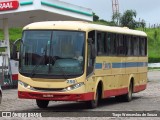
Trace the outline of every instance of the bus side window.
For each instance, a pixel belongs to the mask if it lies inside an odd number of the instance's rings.
[[[105,52],[106,55],[109,56],[111,52],[111,33],[106,33],[105,36],[104,48]]]
[[[131,36],[131,43],[130,41],[131,47],[131,54],[129,55],[134,56],[134,45],[135,47],[133,36]]]
[[[127,44],[126,42],[127,46],[127,56],[130,56],[132,51],[131,48],[132,48],[131,45],[131,37],[132,36],[128,35],[126,37]]]
[[[146,56],[147,54],[147,52],[146,47],[147,49],[146,38],[144,37],[140,37],[139,44],[139,52],[141,56]]]
[[[134,56],[139,56],[139,37],[135,36],[133,38],[134,50]]]
[[[123,35],[124,42],[123,40],[124,44],[124,54],[126,57],[128,50],[128,45],[127,47],[128,42],[127,39],[127,35]]]
[[[144,55],[147,56],[147,38],[145,36],[144,41],[145,46],[143,47],[145,47],[145,51]]]
[[[127,48],[126,45],[126,36],[125,35],[119,34],[118,37],[118,44],[117,55],[121,55],[119,56],[123,55],[122,56],[126,55]]]
[[[118,44],[117,55],[123,55],[123,42],[122,35],[120,34],[118,35],[117,36],[118,39],[117,40]]]
[[[87,76],[92,73],[94,68],[94,64],[95,60],[91,58],[91,45],[88,44],[88,56],[87,60],[88,60],[87,72]],[[91,38],[92,40],[92,45],[96,46],[95,45],[95,31],[92,31],[88,33],[88,38]]]
[[[105,37],[106,37],[104,32],[101,32],[97,33],[97,51],[98,55],[104,55],[105,53],[105,47],[104,49],[105,43]]]
[[[140,37],[139,42],[139,55],[144,56],[143,50],[145,49],[143,48],[144,46],[143,42],[143,38],[141,37]]]
[[[116,34],[115,33],[111,33],[110,35],[111,41],[110,42],[110,46],[111,50],[110,48],[110,53],[108,53],[112,56],[116,55],[117,53],[117,47]]]

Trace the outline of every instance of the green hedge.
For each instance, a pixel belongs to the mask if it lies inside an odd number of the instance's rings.
[[[148,62],[151,63],[159,63],[160,62],[160,58],[148,58]]]

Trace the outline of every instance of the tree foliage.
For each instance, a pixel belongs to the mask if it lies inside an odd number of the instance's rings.
[[[117,27],[119,25],[120,17],[121,19],[121,14],[116,12],[116,14],[115,12],[112,16],[112,20],[116,25]]]
[[[100,19],[98,15],[96,15],[93,11],[93,23],[97,24],[106,25],[112,26],[116,26],[115,22],[111,21],[107,21],[103,19]]]
[[[139,21],[136,21],[135,19],[137,15],[136,11],[134,10],[126,10],[123,14],[119,13],[116,13],[112,15],[112,21],[107,21],[99,18],[99,16],[94,13],[93,14],[93,21],[98,24],[100,24],[112,26],[118,26],[127,27],[131,29],[139,28],[143,28],[143,30],[145,30],[146,24],[145,20],[143,18],[140,22],[140,18]]]
[[[137,15],[136,11],[132,10],[126,10],[120,18],[120,22],[121,26],[130,27],[128,28],[135,29],[137,24],[137,23],[134,18],[136,18],[136,14]]]
[[[137,22],[137,26],[135,27],[139,28],[143,28],[144,31],[146,27],[146,23],[144,19],[140,20],[142,21]]]
[[[97,15],[93,12],[93,21],[98,21],[99,20],[99,16]]]

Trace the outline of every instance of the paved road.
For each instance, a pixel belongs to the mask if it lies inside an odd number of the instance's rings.
[[[160,80],[160,71],[149,71],[148,74],[148,80],[151,81]]]
[[[51,101],[49,104],[48,108],[47,108],[43,110],[38,108],[35,102],[35,100],[18,99],[17,96],[17,91],[16,89],[12,90],[4,90],[3,92],[3,96],[2,105],[0,105],[0,111],[10,111],[27,112],[25,111],[32,112],[34,111],[39,112],[48,112],[47,116],[48,115],[57,116],[61,117],[62,116],[66,116],[61,113],[63,111],[75,111],[75,113],[68,113],[68,117],[69,117],[73,115],[73,117],[86,115],[84,113],[90,112],[92,114],[89,114],[90,116],[95,115],[101,114],[102,115],[102,111],[158,111],[160,110],[160,104],[159,106],[160,100],[160,72],[149,72],[148,76],[149,82],[146,90],[139,93],[134,94],[133,96],[133,100],[130,102],[118,102],[113,98],[107,99],[103,101],[102,102],[98,108],[94,109],[87,109],[86,104],[82,103],[83,102],[76,103],[78,102],[57,102]],[[55,115],[55,111],[61,111],[56,113]]]

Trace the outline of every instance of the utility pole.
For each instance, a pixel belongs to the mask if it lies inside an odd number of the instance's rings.
[[[119,13],[119,4],[118,0],[112,0],[112,10],[113,14]]]
[[[112,8],[113,16],[114,16],[113,20],[117,22],[118,25],[119,23],[119,4],[118,0],[112,0]]]

